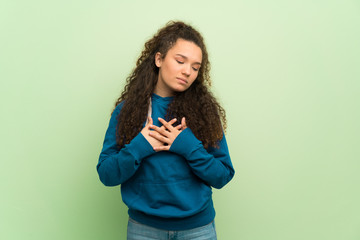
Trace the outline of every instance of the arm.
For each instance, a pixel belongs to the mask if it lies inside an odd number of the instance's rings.
[[[212,147],[207,150],[203,147],[202,142],[198,140],[189,128],[187,128],[185,118],[182,117],[181,126],[174,127],[163,119],[159,118],[159,120],[164,126],[160,128],[151,124],[150,127],[156,131],[149,134],[161,142],[168,144],[164,146],[154,147],[154,151],[170,151],[178,154],[184,157],[188,162],[193,172],[197,176],[209,185],[219,189],[228,183],[233,177],[235,172],[231,162],[231,161],[224,133],[222,138],[219,142],[219,148],[214,148]]]
[[[198,140],[189,128],[186,128],[178,135],[172,144],[169,150],[173,152],[183,156],[188,162],[192,170],[198,177],[211,186],[220,189],[230,181],[233,177],[235,172],[233,167],[231,161],[225,137],[225,134],[219,143],[219,148],[210,148],[207,150],[203,147],[202,142]]]
[[[120,112],[122,104],[117,106],[111,117],[108,128],[106,132],[102,150],[99,157],[99,161],[97,165],[97,172],[102,183],[107,186],[115,186],[124,182],[134,175],[141,162],[145,157],[149,156],[155,152],[153,148],[140,132],[129,144],[127,144],[120,149],[118,149],[116,141],[116,135],[117,117]]]

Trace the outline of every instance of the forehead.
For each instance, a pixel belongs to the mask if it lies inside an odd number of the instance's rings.
[[[201,63],[202,59],[202,52],[201,48],[194,43],[193,42],[182,39],[178,39],[171,49],[169,49],[168,54],[171,55],[178,55],[183,56],[190,60],[190,61],[197,62]]]

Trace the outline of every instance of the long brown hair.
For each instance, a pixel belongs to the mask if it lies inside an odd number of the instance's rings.
[[[211,83],[209,74],[210,66],[208,55],[203,38],[200,33],[191,26],[179,21],[170,21],[154,35],[151,39],[147,41],[132,73],[127,77],[124,89],[120,96],[117,100],[115,106],[123,104],[120,114],[118,115],[117,134],[117,143],[120,147],[130,142],[142,129],[147,116],[149,101],[157,83],[159,70],[155,63],[155,54],[159,51],[164,59],[168,51],[176,42],[179,38],[195,43],[202,51],[202,62],[196,79],[188,89],[183,92],[179,92],[175,95],[173,100],[169,105],[165,119],[168,120],[175,117],[180,120],[185,116],[187,126],[192,130],[194,134],[203,144],[205,148],[211,147],[216,147],[218,142],[223,137],[223,132],[226,128],[226,119],[225,112],[209,90]]]

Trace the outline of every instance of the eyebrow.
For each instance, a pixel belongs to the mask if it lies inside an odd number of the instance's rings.
[[[187,59],[189,58],[181,54],[176,54],[176,56],[180,56],[186,59]],[[193,64],[197,64],[201,65],[201,62],[196,62]]]

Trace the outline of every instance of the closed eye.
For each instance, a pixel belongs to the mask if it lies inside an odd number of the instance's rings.
[[[185,63],[179,60],[175,59],[177,63],[182,64],[183,64]],[[199,68],[192,67],[193,70],[195,71],[199,71]]]

